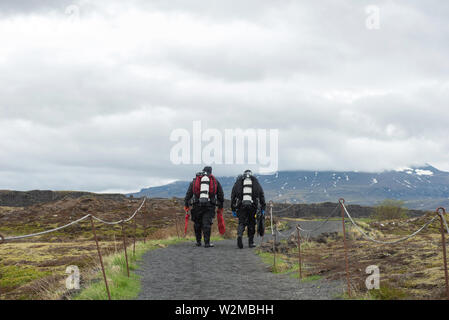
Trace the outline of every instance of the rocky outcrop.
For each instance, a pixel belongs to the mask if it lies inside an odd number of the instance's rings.
[[[127,199],[124,195],[118,194],[96,194],[87,192],[67,191],[34,190],[32,191],[20,191],[0,190],[0,206],[17,207],[25,207],[36,204],[49,202],[61,200],[65,198],[77,198],[88,195],[92,195],[99,198],[119,201]]]

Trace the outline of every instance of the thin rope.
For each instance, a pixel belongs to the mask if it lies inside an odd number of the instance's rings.
[[[81,222],[90,217],[102,223],[110,225],[118,224],[127,222],[133,219],[138,212],[140,211],[144,204],[146,200],[146,196],[141,204],[130,217],[124,220],[122,220],[111,222],[105,221],[93,215],[89,214],[86,215],[74,221],[62,226],[52,229],[36,233],[29,234],[23,235],[18,236],[4,237],[4,241],[9,241],[16,240],[33,237],[43,235],[64,229],[68,227]]]
[[[371,237],[362,230],[355,222],[349,213],[344,204],[342,204],[343,207],[347,215],[352,223],[361,234],[367,239],[373,242],[381,244],[395,244],[409,239],[417,235],[418,234],[426,228],[433,222],[434,222],[437,217],[437,216],[434,217],[426,223],[423,226],[413,233],[409,235],[396,240],[390,241],[382,241],[375,239]]]
[[[3,239],[6,241],[11,240],[15,240],[32,237],[46,234],[57,231],[63,229],[80,222],[86,219],[92,215],[88,214],[79,219],[65,225],[52,229],[36,233],[18,236],[6,237]]]
[[[277,211],[273,211],[273,213],[280,213],[288,210],[294,206],[298,204],[292,204],[288,207],[283,209],[281,209]]]
[[[327,223],[330,219],[336,212],[336,211],[339,206],[340,205],[337,205],[323,222],[317,227],[313,229],[309,230],[304,229],[300,227],[300,225],[297,226],[299,229],[300,230],[307,233],[311,233],[318,230],[319,229]]]

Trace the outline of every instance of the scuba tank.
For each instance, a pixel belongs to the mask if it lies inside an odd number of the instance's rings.
[[[203,171],[203,176],[201,177],[200,186],[199,201],[200,205],[208,204],[210,201],[209,191],[210,185],[210,179],[208,175],[204,172]]]
[[[253,185],[251,177],[252,175],[251,171],[248,170],[244,172],[243,179],[243,192],[242,205],[245,206],[249,206],[253,204],[253,200],[252,196],[253,192],[252,191]]]

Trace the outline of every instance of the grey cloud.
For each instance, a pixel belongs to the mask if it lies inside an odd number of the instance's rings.
[[[0,16],[20,15],[33,14],[39,14],[46,13],[52,11],[59,11],[63,13],[68,6],[73,5],[80,3],[86,3],[86,1],[80,0],[16,0],[5,0],[0,2]]]
[[[448,4],[435,1],[430,5],[417,1],[239,1],[136,1],[131,2],[111,1],[77,1],[81,11],[81,20],[69,23],[63,11],[56,8],[56,2],[1,2],[0,35],[4,40],[0,52],[0,147],[4,154],[0,160],[0,188],[23,189],[34,188],[104,190],[133,190],[175,179],[189,178],[201,165],[174,166],[169,160],[170,132],[177,128],[191,129],[193,120],[202,120],[205,129],[262,128],[280,129],[280,169],[380,170],[429,162],[449,169],[447,126],[442,120],[447,117],[448,85],[447,38],[449,27],[444,18],[449,12]],[[371,32],[365,28],[365,7],[369,4],[379,5],[381,12],[381,30]],[[215,166],[216,174],[233,175],[241,171],[245,166]],[[58,1],[59,8],[67,5]]]

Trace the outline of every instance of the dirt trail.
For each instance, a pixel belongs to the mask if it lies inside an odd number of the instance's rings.
[[[203,299],[210,300],[233,299],[266,299],[270,300],[285,299],[335,299],[343,293],[343,287],[341,281],[332,281],[322,280],[298,283],[299,281],[286,275],[271,273],[268,268],[253,251],[254,249],[247,248],[247,239],[244,240],[245,248],[241,250],[237,248],[235,240],[226,240],[215,243],[215,248],[195,247],[193,243],[182,243],[146,253],[143,258],[142,267],[138,272],[142,277],[142,290],[138,298],[144,300],[173,299]],[[283,233],[292,233],[287,230]]]

